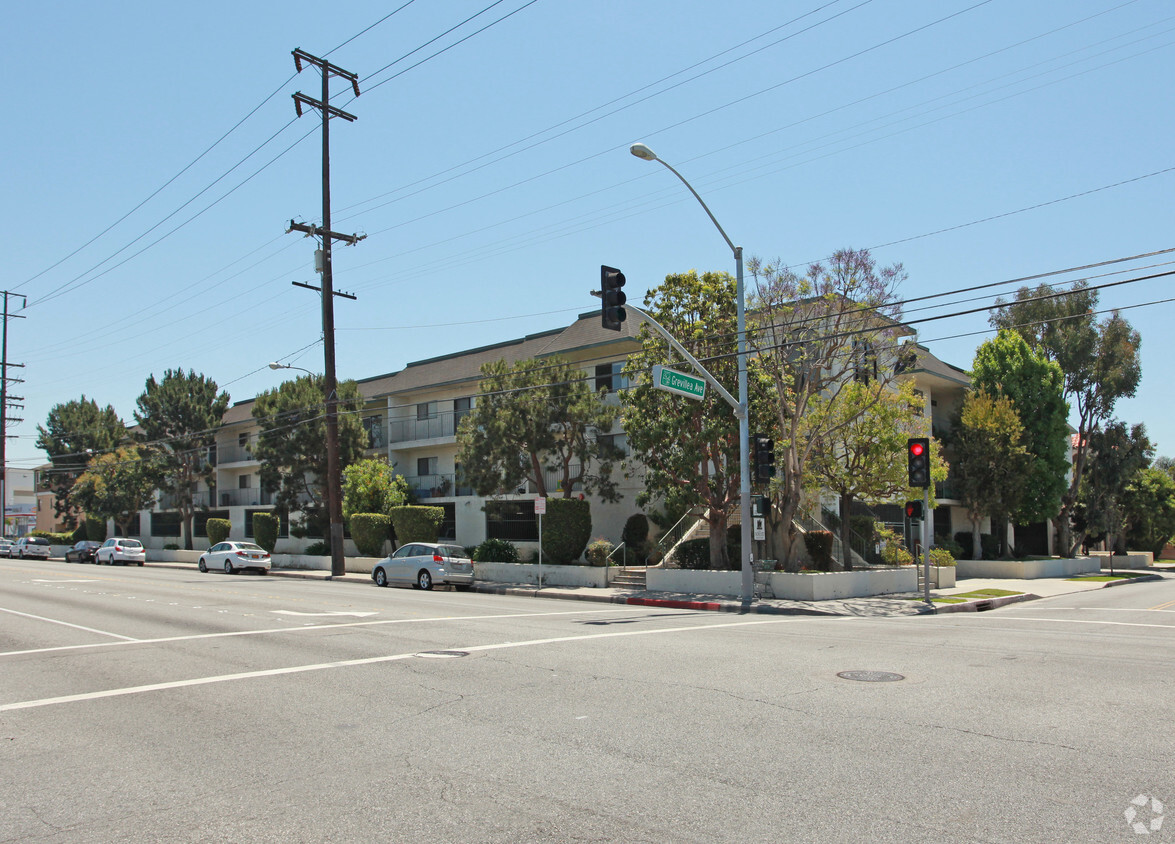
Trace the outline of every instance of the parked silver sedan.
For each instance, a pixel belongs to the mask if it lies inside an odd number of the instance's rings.
[[[430,590],[437,584],[448,584],[460,589],[467,589],[472,585],[474,577],[473,564],[461,546],[435,543],[409,543],[396,550],[391,556],[385,558],[375,565],[371,575],[377,586],[384,587],[390,585],[411,585],[415,588]]]

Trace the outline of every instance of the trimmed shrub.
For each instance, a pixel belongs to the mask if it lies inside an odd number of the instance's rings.
[[[176,550],[180,550],[180,546],[176,543],[168,543],[163,546],[163,550],[171,551]]]
[[[89,538],[86,531],[86,523],[82,521],[74,530],[71,535],[71,544],[79,541],[86,540]]]
[[[933,546],[929,549],[930,565],[938,567],[954,567],[956,562],[954,557],[948,549]]]
[[[516,563],[520,561],[517,547],[508,541],[500,539],[487,539],[477,546],[473,551],[471,559],[476,562],[495,562]]]
[[[589,543],[584,553],[585,558],[591,566],[602,567],[607,564],[608,555],[612,553],[615,546],[608,540],[604,538],[599,538]]]
[[[832,567],[833,534],[829,531],[817,530],[804,533],[804,543],[815,567],[822,571],[830,571]]]
[[[313,543],[306,547],[302,553],[308,556],[330,556],[330,547],[328,543],[321,541]]]
[[[276,513],[256,512],[253,516],[253,529],[255,542],[267,551],[272,554],[276,545],[280,528],[280,518]]]
[[[85,522],[85,535],[79,538],[79,540],[84,539],[91,541],[104,541],[107,537],[107,525],[105,520],[92,517],[88,517]]]
[[[374,557],[382,557],[391,519],[387,515],[375,513],[352,513],[349,519],[351,535],[359,551],[363,556]]]
[[[568,564],[579,559],[590,540],[591,526],[590,504],[587,500],[551,498],[547,500],[547,514],[543,516],[542,545],[544,561],[548,560],[553,564]]]
[[[402,545],[414,542],[426,542],[435,543],[438,539],[440,527],[444,517],[444,508],[438,507],[405,505],[390,508],[389,516],[393,525],[397,543]]]
[[[703,570],[714,570],[710,559],[710,538],[691,539],[679,544],[674,552],[673,560],[677,567],[684,569]],[[728,570],[739,570],[741,567],[739,550],[740,546],[734,531],[729,531],[726,548],[728,561]]]
[[[963,547],[956,541],[945,535],[941,535],[935,537],[935,546],[946,550],[951,553],[953,559],[964,559]]]
[[[913,555],[905,546],[902,537],[894,531],[879,525],[876,529],[876,533],[882,544],[881,556],[884,564],[892,566],[899,566],[912,565],[914,561]]]
[[[647,517],[642,513],[635,513],[627,519],[621,534],[621,539],[624,544],[623,554],[626,563],[631,562],[637,565],[643,564],[646,560],[648,552],[649,522]]]
[[[72,538],[73,532],[61,532],[61,533],[42,530],[32,530],[29,535],[45,538],[53,545],[71,545],[73,542]]]
[[[208,518],[206,525],[206,533],[210,546],[217,544],[226,540],[230,534],[231,530],[231,521],[227,519],[213,518]],[[255,519],[260,514],[253,514]]]

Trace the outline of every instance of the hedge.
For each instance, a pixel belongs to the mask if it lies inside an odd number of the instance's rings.
[[[474,549],[471,559],[476,562],[488,562],[519,563],[519,555],[516,546],[507,540],[497,539],[487,539]]]
[[[206,533],[210,546],[220,543],[226,540],[230,534],[231,530],[231,521],[227,519],[213,518],[208,518],[206,525]]]
[[[649,523],[648,518],[642,513],[636,513],[627,518],[621,534],[621,539],[624,544],[623,554],[626,562],[632,559],[638,566],[646,561],[648,549]]]
[[[84,524],[84,528],[85,536],[78,539],[83,538],[92,541],[104,541],[107,537],[107,524],[105,519],[91,517],[87,517]]]
[[[568,564],[578,560],[583,553],[590,539],[591,529],[590,503],[585,500],[558,498],[547,499],[547,512],[542,518],[542,548],[544,561],[554,564]]]
[[[438,507],[408,505],[390,508],[389,515],[395,532],[396,542],[401,545],[413,542],[436,542],[439,536],[439,530],[444,518],[444,508]]]
[[[268,512],[255,512],[252,517],[254,541],[272,555],[276,546],[280,529],[280,518],[277,514]]]
[[[678,567],[684,569],[707,570],[713,570],[710,555],[710,541],[708,537],[688,540],[677,545],[672,558]],[[728,570],[741,570],[740,544],[734,531],[728,531],[726,548],[728,563]]]
[[[388,536],[389,527],[392,520],[388,515],[375,513],[351,513],[349,520],[351,536],[361,555],[371,557],[382,557],[384,553],[384,546]]]
[[[71,545],[73,542],[73,532],[54,532],[42,530],[33,530],[29,535],[47,539],[53,545]]]
[[[822,571],[831,571],[833,560],[832,552],[833,548],[833,535],[830,531],[816,530],[806,532],[803,537],[805,545],[815,567]]]

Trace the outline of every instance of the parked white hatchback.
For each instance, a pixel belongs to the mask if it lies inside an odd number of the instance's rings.
[[[429,590],[436,584],[450,584],[459,589],[469,589],[475,576],[473,564],[462,546],[431,543],[410,543],[401,547],[375,565],[371,576],[377,585],[383,587],[393,584],[411,585],[418,589]]]
[[[227,541],[213,545],[198,559],[198,568],[202,573],[212,569],[223,569],[225,573],[231,574],[244,569],[256,569],[262,574],[267,574],[271,566],[271,558],[269,553],[259,545],[249,542]]]
[[[139,540],[123,538],[109,538],[95,552],[95,563],[112,565],[116,563],[145,565],[145,548]]]

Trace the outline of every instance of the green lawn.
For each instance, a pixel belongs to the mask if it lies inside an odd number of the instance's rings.
[[[951,597],[969,599],[995,597],[1001,597],[1026,594],[1021,592],[1000,589],[988,588],[965,593],[957,593]]]
[[[1143,576],[1149,574],[1149,572],[1119,572],[1112,575],[1077,576],[1066,579],[1070,581],[1083,581],[1104,582],[1120,580]]]

